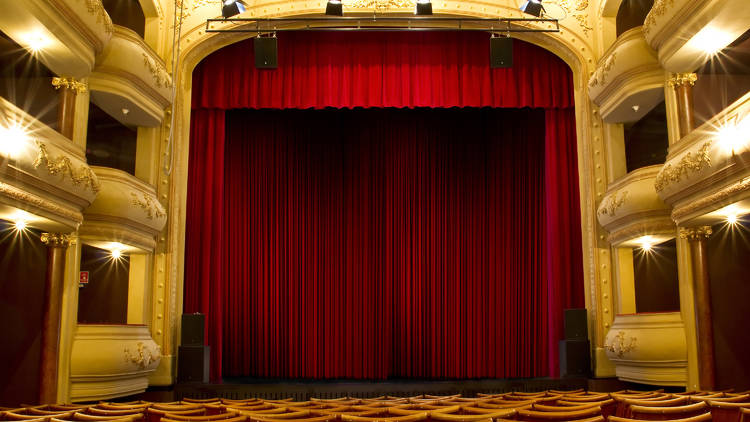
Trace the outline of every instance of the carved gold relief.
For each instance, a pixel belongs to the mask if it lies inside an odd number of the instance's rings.
[[[608,198],[605,205],[599,212],[600,215],[608,215],[613,217],[615,214],[615,212],[619,207],[623,205],[628,195],[628,191],[623,191],[619,198],[618,197],[619,192],[615,192],[613,195]]]
[[[96,23],[103,23],[105,27],[105,31],[110,35],[114,33],[114,27],[112,21],[110,17],[104,8],[101,0],[85,0],[86,2],[87,9],[90,14],[96,15]]]
[[[615,63],[616,57],[616,52],[613,52],[604,62],[601,68],[597,70],[590,84],[592,87],[601,84],[603,85],[606,84],[606,79],[609,73],[613,67]]]
[[[657,17],[663,16],[667,9],[673,6],[674,0],[656,0],[653,5],[644,22],[643,29],[644,35],[647,35],[651,30],[656,21]]]
[[[146,53],[142,53],[144,63],[148,68],[154,79],[155,83],[158,87],[169,87],[171,83],[169,76],[165,68],[159,63],[154,60]]]
[[[697,75],[694,73],[673,73],[668,81],[668,85],[673,88],[676,87],[690,85],[688,86],[693,86],[697,80]]]
[[[709,226],[699,226],[701,227],[684,228],[680,228],[680,236],[682,239],[686,239],[690,241],[702,240],[703,239],[708,239],[712,233],[712,228]]]
[[[64,217],[76,222],[80,223],[83,218],[82,214],[67,208],[62,207],[50,201],[17,188],[8,184],[0,182],[0,194],[15,201],[22,202],[47,211]]]
[[[125,361],[133,364],[143,370],[161,358],[161,351],[159,346],[157,344],[154,349],[141,342],[136,343],[136,349],[134,353],[127,347],[124,349]]]
[[[132,204],[138,206],[143,209],[146,215],[149,220],[153,220],[154,216],[157,218],[161,218],[167,216],[159,207],[152,198],[144,194],[143,199],[139,199],[137,194],[135,192],[131,192],[132,200]]]
[[[683,175],[687,176],[689,170],[696,172],[711,166],[711,161],[708,152],[713,141],[708,141],[697,151],[695,155],[690,151],[674,166],[667,164],[659,173],[656,178],[655,184],[655,188],[657,192],[661,191],[673,182],[679,182]]]
[[[92,170],[86,166],[81,166],[78,170],[74,169],[71,160],[65,156],[61,156],[50,160],[46,145],[38,141],[36,141],[39,150],[36,158],[33,163],[34,169],[44,165],[49,174],[54,176],[60,174],[63,179],[67,175],[76,186],[82,184],[96,194],[100,191],[100,186]]]
[[[87,92],[87,84],[76,80],[77,79],[72,78],[54,77],[52,80],[52,84],[55,89],[66,88],[66,89],[75,90],[78,94]]]
[[[67,234],[55,233],[42,233],[40,237],[41,242],[46,246],[57,247],[67,247],[74,243],[74,239],[71,235]]]
[[[736,194],[750,189],[750,177],[747,177],[738,182],[727,187],[719,191],[691,202],[687,205],[682,207],[676,208],[672,214],[672,216],[675,220],[679,220],[684,217],[712,204],[719,203]]]
[[[360,8],[375,9],[376,11],[383,12],[393,8],[411,8],[415,7],[415,2],[412,0],[354,0],[350,5],[350,7],[355,8]]]
[[[626,353],[628,353],[636,348],[637,338],[632,336],[626,342],[626,333],[623,331],[619,331],[612,339],[608,344],[605,344],[605,349],[617,355],[618,358],[622,358]]]
[[[594,29],[588,25],[588,14],[585,12],[589,5],[589,0],[557,0],[556,4],[557,4],[564,9],[567,15],[573,17],[578,23],[585,35],[588,35],[589,31]]]

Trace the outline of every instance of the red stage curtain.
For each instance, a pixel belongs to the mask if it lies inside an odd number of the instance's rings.
[[[207,339],[212,348],[212,379],[220,379],[222,374],[317,378],[450,377],[511,377],[557,375],[557,341],[562,338],[562,308],[583,306],[583,290],[576,143],[570,70],[548,51],[516,41],[513,69],[489,69],[485,33],[373,34],[285,33],[279,38],[281,69],[257,71],[251,64],[252,42],[232,45],[208,57],[194,73],[186,236],[185,311],[208,314]],[[496,116],[502,127],[485,118],[485,126],[468,128],[466,152],[455,157],[444,152],[463,144],[432,150],[425,134],[435,143],[453,130],[440,123],[468,110],[431,110],[449,113],[435,123],[441,132],[420,126],[396,126],[404,120],[393,114],[376,115],[358,128],[332,115],[360,144],[318,138],[305,149],[290,142],[312,138],[302,128],[289,124],[301,118],[310,128],[322,125],[299,114],[282,123],[259,110],[246,116],[251,125],[232,119],[225,150],[225,108],[422,107],[483,106],[545,109],[505,112],[525,114]],[[477,150],[468,153],[476,138],[487,142],[503,131],[525,140],[543,127],[542,141],[519,144],[533,150],[497,155],[497,162],[480,166]],[[494,215],[478,218],[483,205],[519,219],[518,227],[502,226],[511,220]],[[516,188],[528,209],[500,206]],[[410,149],[397,156],[394,139],[402,139]],[[447,208],[422,198],[440,198],[455,205]],[[332,164],[327,168],[307,168],[318,161]],[[347,183],[338,178],[343,175],[354,175]],[[522,132],[521,121],[533,126]],[[245,129],[238,142],[237,126]]]
[[[331,33],[279,33],[278,43],[279,69],[255,69],[253,62],[254,52],[252,40],[231,45],[205,59],[194,72],[193,87],[193,107],[226,109],[245,108],[281,108],[426,107],[447,107],[562,108],[573,107],[571,71],[563,61],[541,48],[518,40],[514,41],[514,67],[507,69],[490,69],[489,64],[489,35],[485,33]]]

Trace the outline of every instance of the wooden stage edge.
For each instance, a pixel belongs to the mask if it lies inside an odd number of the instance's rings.
[[[461,394],[466,397],[474,397],[478,393],[498,393],[516,391],[533,392],[551,389],[562,390],[571,390],[582,388],[594,391],[615,391],[629,386],[615,379],[572,378],[492,379],[479,379],[434,381],[407,379],[401,380],[367,381],[340,380],[334,381],[259,380],[250,378],[246,379],[225,379],[224,383],[216,384],[192,383],[179,383],[174,386],[174,393],[177,400],[187,397],[201,399],[217,397],[231,399],[259,398],[269,400],[292,398],[296,401],[304,401],[314,398],[330,399],[348,396],[362,398],[375,397],[385,395],[404,397],[426,394],[437,395]]]

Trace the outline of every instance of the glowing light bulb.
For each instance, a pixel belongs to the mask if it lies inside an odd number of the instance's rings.
[[[115,249],[111,251],[111,256],[113,259],[117,259],[121,258],[122,254],[122,251],[117,249]]]
[[[641,249],[647,252],[651,251],[653,246],[651,243],[645,242],[641,244]]]
[[[736,124],[732,123],[729,123],[720,129],[718,133],[719,143],[726,152],[734,154],[739,149],[743,147],[744,143],[744,139]]]
[[[14,123],[7,127],[0,127],[0,154],[11,157],[15,157],[23,150],[28,138],[26,131],[16,123]]]
[[[712,55],[717,53],[729,44],[733,39],[732,35],[719,29],[709,26],[707,26],[696,34],[690,42],[694,47],[701,50],[708,55]]]
[[[16,222],[15,220],[14,226],[15,230],[20,232],[25,230],[27,227],[27,225],[26,221],[22,220],[17,220]]]
[[[733,214],[729,214],[731,215],[727,215],[727,222],[731,225],[733,225],[737,223],[738,219],[737,215]]]
[[[49,43],[48,39],[42,32],[38,31],[38,32],[31,33],[26,36],[26,42],[28,46],[32,53],[37,53],[46,47]]]

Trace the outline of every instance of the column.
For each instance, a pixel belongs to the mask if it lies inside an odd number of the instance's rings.
[[[59,93],[58,126],[58,132],[69,139],[73,139],[74,134],[76,95],[87,91],[87,85],[72,78],[56,77],[52,79],[52,84]]]
[[[694,120],[693,94],[692,89],[697,79],[696,73],[673,73],[667,83],[675,90],[677,100],[679,128],[679,138],[684,137],[693,130],[695,125]]]
[[[714,347],[712,317],[710,285],[708,262],[707,242],[712,230],[710,226],[702,226],[693,228],[680,228],[680,237],[689,241],[692,259],[696,323],[698,342],[698,361],[700,390],[715,390],[715,370]]]
[[[41,351],[39,383],[39,403],[57,403],[57,387],[60,329],[62,310],[62,301],[65,272],[65,260],[67,248],[71,243],[71,238],[69,234],[42,233],[41,240],[48,248],[48,263],[46,279],[42,326]]]

